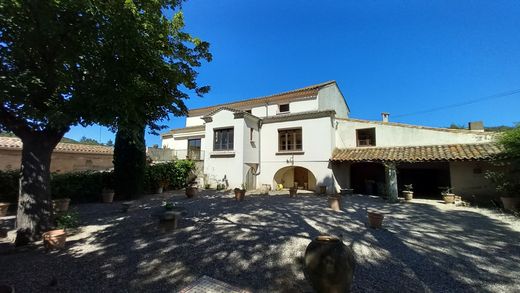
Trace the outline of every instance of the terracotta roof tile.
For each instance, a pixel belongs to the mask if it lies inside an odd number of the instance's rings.
[[[364,147],[341,149],[336,149],[333,153],[331,161],[341,162],[378,161],[394,161],[409,162],[432,161],[445,161],[468,160],[487,160],[492,158],[502,152],[502,148],[497,143],[477,143],[473,144],[434,145],[424,146],[412,146],[390,147]]]
[[[206,115],[217,109],[224,107],[227,107],[239,110],[247,110],[253,107],[267,104],[274,104],[298,100],[303,100],[313,98],[317,96],[319,90],[322,88],[335,83],[335,80],[322,83],[298,89],[272,95],[260,97],[239,101],[194,109],[189,110],[188,117],[193,116],[201,116]]]
[[[58,143],[54,151],[57,152],[82,153],[103,154],[113,154],[113,149],[112,147],[97,145],[78,144],[70,143]],[[16,137],[0,137],[0,149],[17,150],[21,150],[23,145],[21,140]]]

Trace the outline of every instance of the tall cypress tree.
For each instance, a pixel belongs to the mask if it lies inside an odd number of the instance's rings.
[[[115,180],[114,184],[115,192],[116,199],[132,199],[142,195],[143,190],[145,166],[146,162],[145,135],[145,129],[144,125],[136,125],[132,127],[123,126],[119,127],[116,135],[114,153],[114,160]]]

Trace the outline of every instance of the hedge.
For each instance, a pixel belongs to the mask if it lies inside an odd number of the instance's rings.
[[[59,174],[55,173],[51,175],[51,188],[52,198],[60,198],[69,197],[73,203],[90,202],[96,202],[100,200],[100,195],[103,188],[108,188],[113,189],[114,175],[113,171],[109,172],[89,171],[83,171],[81,172],[75,172]],[[186,160],[180,160],[173,162],[157,164],[146,167],[144,185],[146,191],[151,192],[155,191],[159,184],[163,183],[167,189],[179,189],[185,187],[190,174],[195,165],[192,161]],[[0,202],[9,202],[13,203],[17,202],[18,195],[19,171],[0,171]]]

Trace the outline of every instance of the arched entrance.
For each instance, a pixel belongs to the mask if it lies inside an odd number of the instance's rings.
[[[365,194],[372,195],[385,195],[385,169],[383,164],[379,163],[364,162],[362,163],[355,163],[351,165],[351,185],[355,193]]]
[[[279,169],[275,174],[273,180],[273,184],[275,188],[280,184],[285,188],[297,187],[298,189],[311,190],[315,190],[316,186],[316,178],[313,173],[309,170],[303,167],[295,166],[289,166]]]

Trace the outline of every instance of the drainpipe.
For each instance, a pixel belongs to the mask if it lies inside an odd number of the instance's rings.
[[[254,176],[256,176],[260,175],[261,171],[261,134],[262,120],[259,120],[258,125],[258,133],[259,131],[258,140],[258,163],[257,172],[253,173]]]

